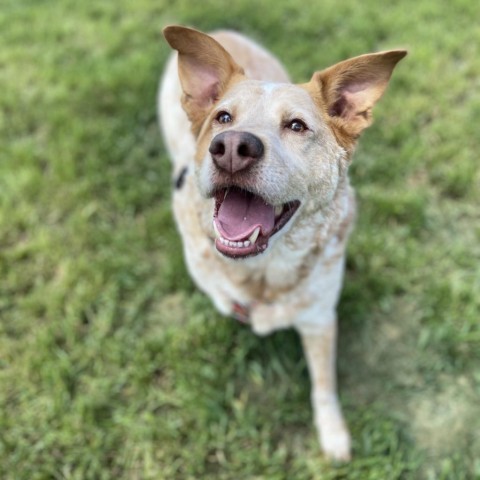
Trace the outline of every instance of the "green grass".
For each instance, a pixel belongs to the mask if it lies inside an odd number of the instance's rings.
[[[359,1],[288,2],[281,0],[250,1],[136,0],[98,1],[2,0],[0,10],[0,409],[0,478],[7,480],[86,479],[226,479],[468,480],[480,478],[480,174],[479,163],[480,77],[478,3],[472,0],[391,2]],[[360,204],[359,220],[349,248],[346,282],[340,306],[339,389],[353,437],[354,459],[349,465],[331,466],[322,459],[311,423],[308,376],[298,339],[294,332],[279,332],[266,339],[257,338],[241,325],[219,316],[188,278],[170,211],[170,166],[158,132],[155,108],[156,86],[168,52],[160,34],[162,26],[176,21],[206,30],[222,27],[238,29],[259,40],[279,56],[297,81],[306,81],[313,71],[350,56],[388,48],[408,47],[411,55],[399,65],[388,93],[376,109],[376,122],[363,138],[351,169]]]

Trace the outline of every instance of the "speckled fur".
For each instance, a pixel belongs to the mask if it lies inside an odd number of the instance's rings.
[[[355,198],[347,176],[352,153],[360,132],[371,123],[371,108],[383,92],[396,62],[406,54],[399,51],[359,57],[314,74],[310,83],[293,86],[279,61],[255,43],[234,32],[219,32],[209,37],[199,32],[181,27],[168,27],[165,32],[168,42],[181,53],[180,63],[174,54],[165,71],[159,97],[159,108],[165,140],[173,162],[174,175],[188,168],[182,188],[173,192],[173,210],[182,239],[188,268],[198,287],[210,296],[218,310],[227,316],[232,314],[234,303],[250,306],[252,329],[259,334],[266,334],[280,328],[295,327],[301,336],[312,381],[312,400],[320,441],[324,452],[330,459],[345,460],[350,458],[350,439],[337,399],[335,379],[336,307],[342,284],[346,245],[355,217]],[[207,149],[215,134],[228,128],[255,133],[265,145],[265,156],[247,177],[247,186],[275,205],[298,199],[302,205],[286,226],[271,238],[267,251],[255,257],[237,260],[226,258],[216,251],[212,223],[214,200],[208,197],[214,187],[216,171]],[[204,59],[212,64],[220,79],[214,100],[208,102],[193,91],[199,87],[190,76]],[[300,115],[311,128],[308,135],[296,135],[279,127],[283,119]],[[232,112],[236,123],[225,126],[214,122],[215,115],[222,110]],[[357,85],[344,84],[359,71],[361,94]],[[375,83],[364,93],[365,82]],[[230,55],[220,49],[212,37],[222,45]],[[342,88],[343,97],[339,100],[338,93]]]

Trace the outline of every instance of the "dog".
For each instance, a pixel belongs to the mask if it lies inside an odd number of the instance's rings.
[[[315,423],[324,455],[331,460],[344,461],[351,457],[351,439],[339,405],[336,389],[336,307],[343,280],[346,244],[355,219],[355,197],[348,178],[348,170],[357,141],[362,131],[372,123],[372,108],[384,93],[394,68],[407,52],[395,50],[357,56],[316,72],[308,83],[292,85],[284,68],[275,57],[253,41],[235,32],[221,31],[209,35],[184,26],[167,26],[163,31],[166,41],[176,51],[169,60],[161,83],[158,106],[165,142],[173,162],[173,211],[182,240],[188,270],[199,288],[208,295],[221,313],[250,323],[254,332],[264,335],[280,328],[294,327],[300,335],[312,384],[311,394]]]

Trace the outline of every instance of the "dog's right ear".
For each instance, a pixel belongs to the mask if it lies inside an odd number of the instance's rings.
[[[243,76],[243,69],[235,63],[231,56],[218,42],[208,35],[196,30],[181,26],[166,26],[163,31],[164,36],[171,47],[178,51],[178,70],[180,82],[183,90],[182,105],[192,124],[192,130],[197,134],[206,116],[214,104],[221,96],[234,78]]]

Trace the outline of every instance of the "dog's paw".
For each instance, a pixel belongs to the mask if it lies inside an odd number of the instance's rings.
[[[251,314],[250,319],[253,331],[258,335],[264,336],[269,334],[276,330],[289,327],[292,323],[283,320],[281,315],[278,314],[278,305],[274,304],[256,303],[251,306]]]
[[[236,320],[241,322],[242,323],[249,323],[250,319],[250,308],[247,306],[237,303],[233,303],[231,316]]]
[[[260,336],[266,336],[273,332],[276,328],[272,325],[265,323],[252,322],[252,329],[254,333]]]
[[[350,460],[351,456],[351,441],[349,431],[346,425],[341,412],[336,395],[322,395],[320,392],[313,395],[313,402],[315,413],[315,422],[321,447],[325,455],[328,460],[342,462]]]
[[[333,430],[322,431],[320,435],[320,441],[323,453],[328,460],[336,462],[348,462],[351,458],[351,442],[349,432],[344,426]]]

